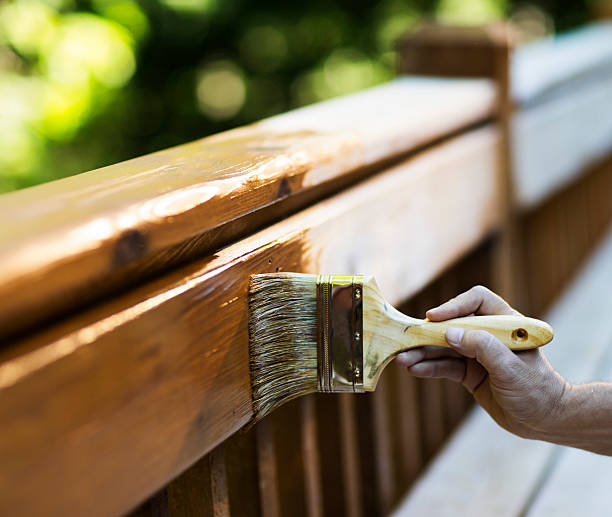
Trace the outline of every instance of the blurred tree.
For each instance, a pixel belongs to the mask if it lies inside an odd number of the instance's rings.
[[[393,40],[425,15],[453,23],[480,23],[512,14],[528,35],[540,36],[556,27],[564,29],[586,21],[588,0],[545,0],[515,4],[507,0],[317,0],[298,5],[261,0],[250,2],[244,0],[5,0],[0,6],[0,191],[8,191],[95,168],[200,137],[299,106],[362,89],[392,78],[394,65]]]

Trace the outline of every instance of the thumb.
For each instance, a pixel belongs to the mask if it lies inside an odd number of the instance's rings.
[[[474,358],[491,374],[508,378],[519,361],[515,354],[500,341],[491,334],[483,330],[467,330],[455,327],[448,327],[446,334],[446,339],[450,346],[465,356]]]

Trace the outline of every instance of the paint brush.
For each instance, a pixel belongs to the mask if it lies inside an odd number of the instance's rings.
[[[449,326],[488,331],[513,350],[533,349],[547,343],[553,338],[553,329],[546,323],[529,317],[504,315],[463,317],[440,322],[433,322],[404,315],[386,302],[373,277],[357,276],[315,275],[292,273],[271,273],[251,276],[249,302],[250,363],[255,419],[259,419],[287,401],[311,392],[358,392],[373,391],[384,367],[399,353],[415,347],[427,345],[446,346],[445,333]]]

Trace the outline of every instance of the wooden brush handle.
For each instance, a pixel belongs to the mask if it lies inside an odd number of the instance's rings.
[[[386,302],[373,277],[364,279],[363,331],[364,387],[365,391],[373,391],[382,370],[398,353],[421,346],[431,345],[448,347],[445,336],[447,329],[452,326],[473,330],[485,330],[492,334],[512,350],[526,350],[541,346],[549,342],[553,336],[553,329],[546,323],[536,319],[513,315],[469,316],[440,322],[418,319],[403,314]]]
[[[426,320],[419,320],[418,324],[411,325],[407,330],[402,329],[402,337],[398,336],[398,345],[402,350],[427,345],[448,346],[445,337],[446,330],[450,327],[457,327],[469,330],[485,330],[493,335],[512,350],[525,350],[539,347],[547,343],[552,339],[553,331],[549,324],[539,320],[521,316],[499,315],[491,316],[472,316],[452,319],[441,322],[433,322]]]

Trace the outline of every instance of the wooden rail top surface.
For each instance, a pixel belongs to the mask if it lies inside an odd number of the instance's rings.
[[[374,273],[391,304],[413,295],[503,222],[504,172],[500,164],[500,130],[496,124],[485,124],[495,113],[496,91],[492,80],[403,78],[365,92],[302,109],[155,154],[0,197],[0,338],[24,333],[0,350],[0,515],[118,515],[131,509],[249,421],[252,416],[248,350],[247,291],[250,274],[276,271]],[[94,306],[84,304],[123,286],[131,288]],[[539,153],[542,140],[532,138],[524,146]],[[555,128],[576,119],[560,113]],[[552,191],[547,186],[540,188],[538,202]],[[566,146],[570,152],[585,161],[578,147]],[[527,175],[522,187],[529,192],[532,179]],[[553,169],[540,170],[547,178]]]
[[[0,450],[0,487],[12,486],[10,491],[0,491],[0,515],[19,508],[22,515],[50,514],[64,515],[69,511],[91,515],[116,515],[124,512],[185,469],[188,465],[245,424],[252,417],[248,348],[247,289],[250,274],[282,270],[314,273],[318,271],[373,272],[391,303],[407,298],[479,241],[499,223],[499,179],[496,169],[498,137],[492,126],[468,132],[420,153],[395,167],[217,252],[0,351],[0,422],[4,422]],[[14,480],[27,476],[29,483],[15,486]],[[113,497],[99,497],[112,490]]]
[[[607,73],[612,75],[612,21],[602,21],[553,37],[545,38],[517,47],[513,53],[511,62],[512,96],[516,103],[520,105],[532,103],[565,84],[595,74]]]
[[[494,87],[488,80],[469,80],[404,78],[351,96],[321,103],[184,145],[108,167],[9,194],[0,197],[0,319],[0,337],[24,329],[121,286],[185,258],[211,251],[279,216],[262,208],[315,191],[309,202],[325,193],[325,185],[340,181],[376,163],[402,155],[461,128],[488,118],[494,109]]]

